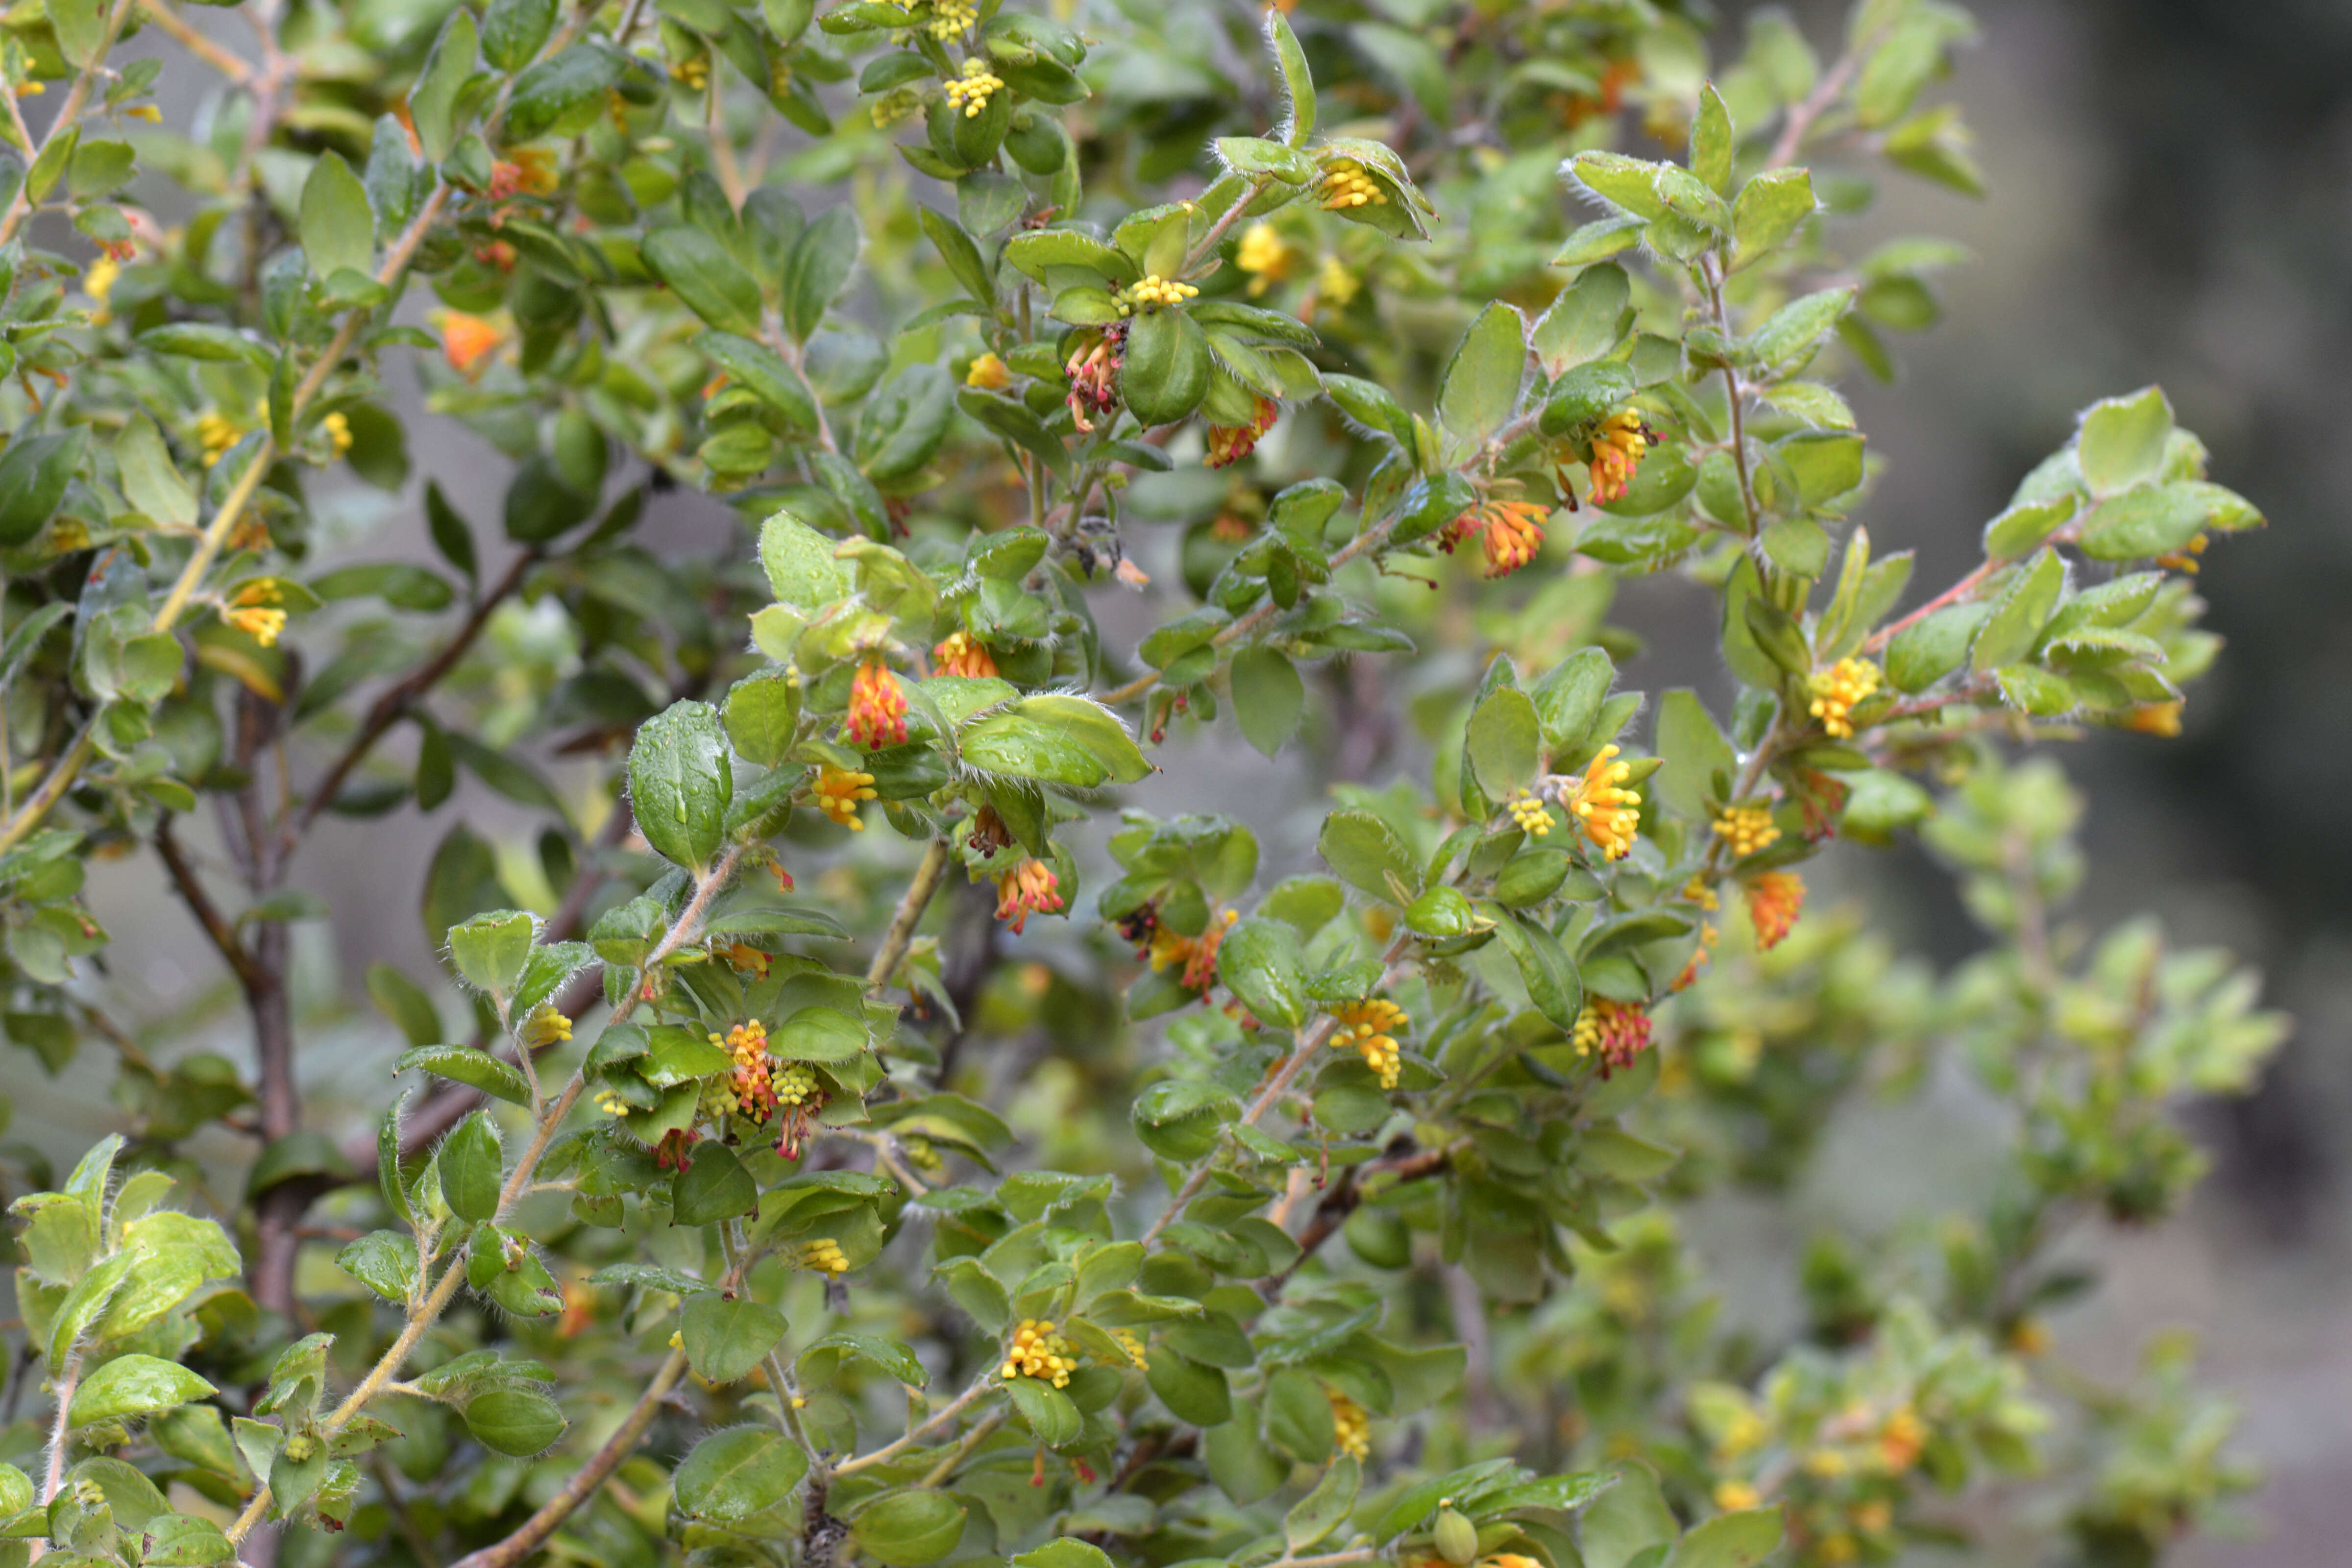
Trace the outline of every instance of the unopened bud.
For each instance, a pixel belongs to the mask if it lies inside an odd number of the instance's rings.
[[[1467,1568],[1477,1555],[1478,1539],[1476,1528],[1465,1516],[1449,1506],[1439,1510],[1433,1531],[1433,1542],[1439,1554],[1457,1568]]]

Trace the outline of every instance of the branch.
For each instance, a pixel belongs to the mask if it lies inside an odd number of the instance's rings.
[[[835,1477],[852,1474],[887,1461],[907,1449],[919,1445],[924,1437],[952,1419],[997,1387],[998,1384],[984,1373],[982,1376],[950,1404],[899,1438],[868,1454],[854,1458],[835,1468],[832,1474]]]
[[[48,129],[38,152],[27,148],[26,167],[28,172],[38,163],[41,156],[64,135],[74,129],[89,99],[93,83],[106,74],[102,61],[116,42],[138,0],[120,0],[107,15],[101,40],[93,61],[79,71]],[[25,182],[20,182],[0,218],[0,246],[12,241],[33,209]]]
[[[437,653],[379,696],[352,740],[298,808],[290,811],[279,832],[279,854],[289,851],[334,799],[347,778],[390,730],[406,714],[411,705],[446,677],[475,643],[495,610],[519,589],[527,572],[543,557],[541,549],[534,545],[519,553],[504,574],[477,602],[465,621]]]
[[[682,1348],[672,1351],[624,1422],[578,1472],[521,1526],[504,1540],[460,1558],[451,1568],[506,1568],[539,1547],[593,1493],[636,1446],[684,1371],[687,1357]]]
[[[141,6],[150,21],[190,53],[210,64],[239,87],[249,86],[254,71],[247,62],[224,48],[158,0],[140,0]]]
[[[1812,124],[1832,104],[1859,66],[1861,40],[1855,47],[1837,60],[1804,100],[1792,107],[1768,159],[1766,168],[1779,168],[1792,161]]]
[[[870,965],[865,982],[869,995],[884,990],[909,947],[916,925],[944,878],[950,854],[948,841],[942,837],[932,839],[895,912],[884,940]]]
[[[211,899],[172,830],[172,817],[168,814],[160,819],[153,835],[155,847],[178,893],[236,977],[249,999],[267,986],[268,981],[229,922]]]

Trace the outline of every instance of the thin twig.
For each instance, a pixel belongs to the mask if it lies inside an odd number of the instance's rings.
[[[933,838],[898,904],[883,942],[871,963],[865,981],[868,994],[877,994],[886,987],[910,946],[914,930],[944,877],[951,852],[945,837]]]
[[[190,53],[205,60],[241,87],[250,85],[254,69],[247,61],[227,50],[192,26],[161,0],[140,0],[140,5],[152,23]]]
[[[40,153],[28,152],[26,165],[27,173],[38,163],[41,154],[76,127],[95,82],[106,74],[103,63],[139,0],[120,0],[107,15],[99,48],[90,64],[81,68],[44,138]],[[12,241],[34,209],[28,193],[29,182],[20,182],[4,214],[0,214],[0,246]]]

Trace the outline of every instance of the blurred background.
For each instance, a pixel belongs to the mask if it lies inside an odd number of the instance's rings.
[[[2295,1568],[2344,1560],[2352,1525],[2352,5],[2328,0],[1976,0],[1982,35],[1950,84],[1978,137],[1990,202],[1892,182],[1871,226],[1957,237],[1976,259],[1941,279],[1945,321],[1899,345],[1904,372],[1894,387],[1844,381],[1886,473],[1862,513],[1880,550],[1916,549],[1919,584],[1944,584],[1976,562],[1980,525],[2093,398],[2158,382],[2212,450],[2212,475],[2257,501],[2273,524],[2209,554],[2201,584],[2228,649],[2189,703],[2178,741],[2105,733],[2059,755],[2093,803],[2085,828],[2093,875],[2072,915],[2093,931],[2153,909],[2179,938],[2229,946],[2265,971],[2268,1004],[2293,1013],[2296,1030],[2259,1093],[2204,1119],[2217,1173],[2183,1224],[2094,1244],[2108,1288],[2055,1321],[2064,1350],[2118,1374],[2157,1329],[2193,1326],[2211,1380],[2242,1409],[2242,1447],[2268,1472],[2245,1539],[2197,1542],[2178,1559],[2197,1568]],[[376,1103],[395,1041],[366,1007],[359,977],[378,958],[425,974],[431,962],[415,912],[426,863],[446,824],[404,811],[324,836],[304,858],[300,880],[337,904],[341,924],[302,926],[313,1022],[303,1069],[324,1098]],[[90,898],[117,937],[115,980],[140,1022],[244,1056],[239,1015],[181,909],[139,862],[98,869]],[[1868,895],[1887,929],[1947,969],[1978,943],[1942,872],[1916,855],[1847,855],[1826,882]],[[1799,1217],[1856,1217],[1852,1176],[1934,1140],[1966,1140],[1965,1116],[1932,1107],[1901,1115],[1861,1115],[1825,1151]],[[17,1138],[68,1157],[106,1129],[103,1059],[91,1053],[53,1083],[11,1057]],[[1145,802],[1160,811],[1222,807],[1263,822],[1267,787],[1292,777],[1234,742],[1174,755]],[[1629,587],[1617,613],[1654,650],[1626,668],[1631,685],[1725,689],[1708,649],[1687,643],[1688,594],[1666,580]],[[411,434],[416,466],[478,520],[495,516],[506,465],[459,426],[420,414]],[[369,555],[425,553],[414,495],[348,497],[345,522]],[[721,548],[737,524],[716,502],[675,492],[656,501],[655,547]],[[1777,1248],[1780,1272],[1799,1235],[1746,1236],[1728,1223],[1699,1229],[1732,1274]],[[1842,32],[1843,4],[1790,6],[1817,43]],[[197,73],[165,73],[167,121],[194,108]],[[1268,871],[1306,850],[1312,826],[1269,837]],[[511,810],[478,791],[457,804],[485,831]],[[1725,47],[1735,47],[1742,5],[1729,5]]]

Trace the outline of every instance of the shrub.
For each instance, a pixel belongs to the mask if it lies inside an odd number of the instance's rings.
[[[2051,1355],[2046,1315],[2088,1284],[2068,1232],[2163,1218],[2201,1173],[2178,1106],[2245,1088],[2282,1029],[2227,957],[2065,922],[2080,802],[2033,744],[2102,725],[2167,734],[2216,650],[2191,589],[2207,540],[2258,523],[2154,387],[2097,404],[1984,530],[1981,564],[1932,587],[1859,527],[1877,464],[1834,377],[1893,374],[1893,339],[1932,323],[1950,245],[1910,237],[1848,248],[1882,168],[1980,195],[1961,121],[1924,99],[1969,25],[1932,0],[1865,0],[1826,57],[1773,11],[1718,41],[1678,8],[1621,4],[1170,5],[493,0],[483,9],[247,3],[246,30],[162,0],[49,0],[6,21],[15,192],[0,219],[9,443],[0,455],[7,1034],[57,1073],[86,1040],[112,1061],[118,1125],[62,1181],[11,1145],[24,1260],[0,1505],[15,1562],[388,1561],[1140,1563],[1638,1568],[1891,1560],[1909,1547],[2070,1538],[2084,1562],[2147,1563],[2249,1479],[2172,1340],[2130,1387],[2097,1385]],[[1938,1075],[1997,1109],[2000,1177],[1874,1237],[1828,1230],[1784,1267],[1800,1321],[1727,1318],[1685,1222],[1711,1194],[1781,1205],[1841,1108]],[[446,973],[368,972],[395,1061],[292,963],[304,921],[381,930],[382,885],[300,892],[303,858],[349,816],[440,817],[422,912]],[[242,1066],[125,1015],[84,868],[125,854],[154,865],[216,950],[254,1043]],[[1808,899],[1806,861],[1915,837],[1952,870],[1986,945],[1948,975],[1903,956],[1854,905]],[[515,465],[497,530],[422,486],[434,562],[368,557],[363,484],[412,495],[407,377]],[[1622,689],[1617,584],[1658,574],[1720,664],[1719,695]],[[1152,758],[1211,745],[1225,714],[1297,787],[1244,821],[1189,810]],[[646,503],[687,487],[745,525],[707,557],[656,541]],[[490,837],[455,819],[461,776],[513,803]],[[205,72],[221,78],[183,131],[156,125]],[[205,1156],[212,1129],[249,1142],[250,1165]]]

